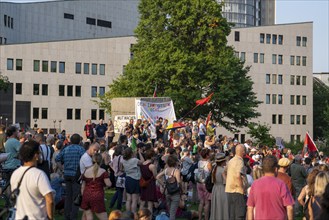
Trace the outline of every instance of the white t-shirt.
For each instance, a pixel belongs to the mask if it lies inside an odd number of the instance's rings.
[[[16,206],[17,210],[16,213],[16,219],[22,219],[26,216],[28,216],[28,220],[32,220],[47,219],[46,202],[44,196],[51,192],[55,192],[51,187],[49,180],[45,173],[41,170],[33,167],[26,172],[23,178],[21,183],[19,197],[18,195]],[[20,180],[24,172],[28,167],[26,166],[21,166],[13,172],[10,182],[12,191],[17,188],[18,183]]]
[[[205,135],[206,133],[205,134],[206,129],[205,125],[202,123],[200,123],[199,128],[199,135]]]
[[[92,166],[93,164],[92,159],[88,153],[86,152],[85,152],[80,159],[80,171],[82,175],[85,171],[85,169],[86,169]]]

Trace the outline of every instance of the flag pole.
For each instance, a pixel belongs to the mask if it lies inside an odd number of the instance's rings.
[[[192,112],[199,106],[201,105],[199,104],[194,107],[181,118],[182,119],[183,119]]]
[[[319,151],[316,145],[311,137],[307,131],[308,136],[309,136],[311,141],[316,148],[316,149],[319,155]]]

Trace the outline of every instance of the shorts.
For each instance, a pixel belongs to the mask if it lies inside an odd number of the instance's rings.
[[[130,194],[140,194],[140,191],[139,180],[134,179],[128,176],[126,176],[125,183],[125,188],[127,193]]]
[[[198,196],[200,201],[204,201],[211,200],[211,193],[208,192],[205,186],[205,184],[199,183],[197,183],[197,188]]]

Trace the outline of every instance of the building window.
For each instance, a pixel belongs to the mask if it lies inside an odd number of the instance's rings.
[[[81,63],[78,63],[78,61],[75,65],[75,70],[76,74],[81,74]]]
[[[307,46],[307,37],[303,37],[302,40],[302,46],[305,47]]]
[[[86,23],[90,25],[96,25],[96,19],[87,17],[86,19]]]
[[[11,29],[13,29],[14,23],[13,18],[11,18]]]
[[[99,111],[99,121],[101,119],[105,119],[105,111],[101,109]]]
[[[269,44],[271,43],[271,34],[266,34],[266,43]]]
[[[263,33],[261,33],[260,36],[260,43],[264,43],[265,34]]]
[[[278,96],[278,104],[283,104],[283,96],[284,95],[280,94]]]
[[[73,14],[65,13],[64,12],[64,17],[65,19],[69,19],[74,20],[74,15]]]
[[[295,65],[295,56],[290,56],[290,65]]]
[[[13,62],[14,64],[14,59],[8,58],[7,61],[7,70],[13,70],[13,64],[14,66]]]
[[[290,115],[290,124],[295,124],[295,115]]]
[[[23,66],[22,61],[23,63],[22,59],[16,59],[16,70],[21,71],[22,69],[22,64]]]
[[[240,41],[240,32],[239,31],[235,31],[235,41]]]
[[[283,75],[279,74],[278,77],[278,84],[283,84]]]
[[[295,76],[293,75],[291,75],[290,80],[290,85],[294,85],[295,83]]]
[[[92,64],[92,75],[97,75],[97,64]]]
[[[278,55],[278,64],[283,64],[283,55]]]
[[[33,119],[39,119],[39,108],[33,108],[33,114],[32,112],[33,116],[32,114]]]
[[[277,44],[277,36],[278,35],[274,34],[272,36],[272,44]]]
[[[297,46],[301,46],[301,38],[302,37],[298,36],[296,38],[296,44]]]
[[[283,115],[278,115],[278,124],[283,124]]]
[[[300,85],[301,81],[301,76],[296,76],[296,85]]]
[[[105,94],[105,87],[99,87],[99,95],[102,96]]]
[[[59,85],[59,96],[65,96],[65,85]]]
[[[16,90],[15,94],[18,95],[22,95],[22,83],[16,83],[16,87],[15,90]]]
[[[306,125],[306,121],[307,117],[308,116],[304,115],[302,117],[302,124],[305,125]]]
[[[270,77],[272,76],[270,74],[266,74],[266,84],[270,84],[271,80]]]
[[[296,98],[296,105],[300,105],[301,103],[300,104],[301,99],[300,101],[300,95],[297,95]]]
[[[7,26],[7,15],[4,15],[4,26]]]
[[[295,104],[295,97],[296,96],[292,95],[290,97],[290,104],[293,105]]]
[[[67,88],[67,96],[68,96],[72,97],[73,95],[73,86],[72,85],[68,85]]]
[[[305,56],[303,56],[302,59],[302,66],[306,66],[307,61],[307,57]]]
[[[92,86],[91,89],[91,97],[97,97],[97,86]]]
[[[48,61],[42,61],[42,72],[48,72]]]
[[[238,51],[234,51],[234,56],[238,58],[239,58],[239,52]]]
[[[296,141],[299,142],[301,141],[301,135],[296,135]]]
[[[277,118],[275,114],[273,115],[272,116],[272,124],[276,124]]]
[[[264,53],[260,53],[260,63],[264,63]]]
[[[272,54],[272,64],[276,64],[277,63],[276,59],[277,61],[277,55],[276,54]]]
[[[271,98],[270,94],[266,94],[266,104],[270,104],[270,96]]]
[[[243,62],[245,62],[246,58],[245,56],[245,52],[241,52],[240,55],[240,60]]]
[[[258,53],[254,53],[254,63],[258,63]]]
[[[105,75],[105,64],[101,64],[99,65],[100,71],[100,75]]]
[[[277,75],[276,74],[272,74],[272,84],[276,84],[277,82]]]
[[[302,96],[302,105],[306,105],[306,96]]]
[[[33,95],[39,95],[39,84],[33,84]]]
[[[278,38],[278,44],[281,45],[283,44],[283,35],[279,35]]]
[[[51,61],[50,65],[51,63],[50,67],[51,67],[50,71],[52,72],[55,72],[56,74],[57,70],[57,61]]]
[[[41,118],[44,119],[48,119],[48,108],[42,108],[41,113]]]
[[[306,76],[302,76],[302,85],[306,85],[306,81],[307,77]]]
[[[296,124],[300,124],[300,115],[296,115]]]
[[[65,73],[65,62],[59,62],[59,73]]]
[[[75,109],[75,120],[81,120],[81,109]]]
[[[73,109],[67,109],[67,120],[72,120],[73,118]]]
[[[290,135],[290,142],[293,143],[295,142],[295,136],[294,135]]]
[[[48,85],[46,84],[42,84],[42,94],[43,96],[47,96],[48,94]]]
[[[35,72],[39,72],[40,70],[40,60],[34,60],[33,63],[33,69]]]
[[[296,65],[300,66],[301,61],[301,57],[300,56],[296,56]]]
[[[91,120],[97,120],[97,109],[91,109]]]
[[[75,86],[75,96],[77,97],[81,97],[81,86]]]
[[[84,63],[84,74],[89,74],[89,63]]]
[[[111,21],[107,21],[98,19],[97,22],[97,26],[109,28],[111,28]]]
[[[276,94],[272,94],[272,104],[276,104],[277,95]]]

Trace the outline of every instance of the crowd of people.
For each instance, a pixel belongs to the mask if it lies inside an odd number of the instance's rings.
[[[299,153],[294,155],[289,149],[272,146],[254,145],[251,140],[241,143],[236,139],[216,134],[216,124],[210,120],[184,121],[177,123],[181,126],[168,128],[168,120],[160,118],[153,125],[147,120],[131,120],[123,126],[119,134],[114,132],[113,121],[106,123],[101,119],[98,124],[94,124],[88,119],[81,135],[75,134],[70,135],[63,132],[57,135],[48,135],[39,130],[35,133],[20,132],[13,126],[6,128],[0,124],[0,149],[6,157],[2,169],[13,170],[10,181],[12,192],[19,188],[16,205],[17,209],[16,215],[17,219],[54,219],[55,208],[64,215],[66,219],[78,219],[79,209],[83,210],[82,219],[93,219],[94,213],[100,220],[131,219],[159,220],[180,218],[205,220],[232,219],[290,219],[303,215],[308,219],[329,219],[329,175],[328,158],[321,152],[311,153],[306,156]],[[112,187],[115,191],[113,196],[106,198],[105,191]],[[106,210],[105,199],[109,201],[110,214]],[[190,209],[193,204],[197,205],[197,210]]]

